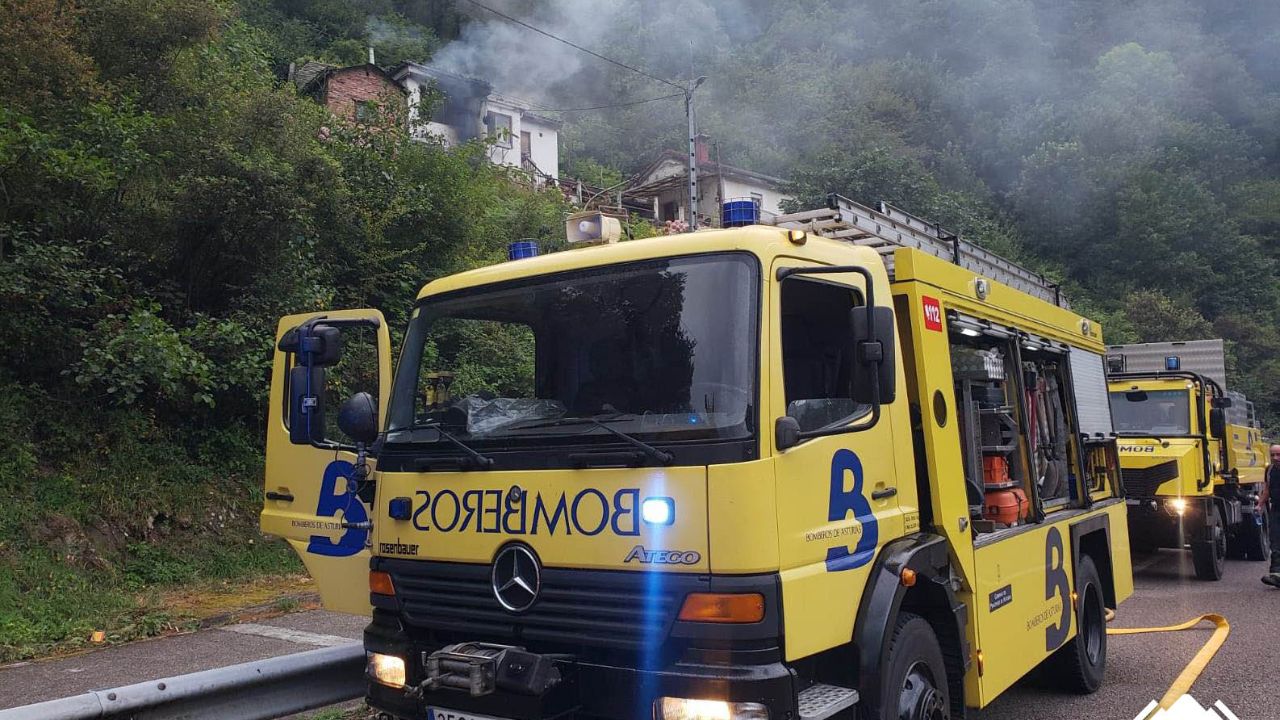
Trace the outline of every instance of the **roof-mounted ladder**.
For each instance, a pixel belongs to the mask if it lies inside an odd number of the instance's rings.
[[[892,277],[893,269],[893,251],[900,247],[919,249],[1021,291],[1064,308],[1069,306],[1058,285],[1039,274],[980,247],[932,223],[882,202],[875,210],[836,194],[830,194],[826,208],[779,215],[769,224],[790,229],[800,229],[828,237],[874,248],[879,252]]]

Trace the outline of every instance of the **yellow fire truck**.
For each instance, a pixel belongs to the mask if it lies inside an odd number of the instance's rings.
[[[1260,502],[1267,459],[1267,445],[1251,404],[1243,394],[1226,390],[1226,365],[1222,339],[1109,346],[1107,358],[1113,414],[1120,439],[1119,450],[1133,545],[1140,550],[1190,547],[1196,576],[1214,582],[1223,576],[1225,559],[1267,560],[1270,552],[1267,514]]]
[[[1039,665],[1064,688],[1091,693],[1103,680],[1106,657],[1105,613],[1133,593],[1129,548],[1099,326],[1073,312],[1043,278],[887,204],[872,209],[834,195],[827,207],[758,224],[620,243],[604,216],[574,217],[570,238],[586,245],[433,280],[418,295],[394,375],[383,317],[372,309],[311,313],[281,320],[270,409],[263,530],[287,539],[307,563],[328,608],[372,614],[366,634],[370,704],[389,717],[464,720],[588,717],[671,720],[811,720],[840,717],[940,720],[984,706]],[[340,433],[327,428],[325,389],[354,328],[376,338],[378,392],[353,395],[337,412]]]

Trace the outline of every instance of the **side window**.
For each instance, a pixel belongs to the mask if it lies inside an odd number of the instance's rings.
[[[507,114],[491,112],[486,117],[486,123],[489,136],[495,139],[498,147],[511,149],[512,145],[512,117]]]
[[[351,445],[356,441],[341,432],[337,424],[338,410],[346,399],[357,392],[368,392],[377,403],[379,398],[378,339],[376,329],[361,325],[343,325],[341,335],[342,356],[337,364],[326,369],[326,383],[324,391],[325,419],[325,439]],[[283,417],[286,429],[291,426],[290,409],[290,369],[298,363],[295,353],[287,353],[285,357],[286,370],[282,387],[283,392],[279,400],[283,405],[284,412]]]
[[[338,363],[327,370],[325,432],[325,438],[352,445],[356,441],[341,432],[337,423],[339,407],[352,395],[359,392],[368,392],[377,403],[379,396],[379,383],[377,329],[365,326],[343,326],[341,335],[343,354]]]
[[[787,414],[798,422],[803,432],[850,421],[868,406],[856,406],[851,397],[851,371],[853,358],[845,344],[849,332],[850,310],[860,303],[859,293],[850,287],[804,278],[790,278],[781,284],[781,327],[784,383]]]

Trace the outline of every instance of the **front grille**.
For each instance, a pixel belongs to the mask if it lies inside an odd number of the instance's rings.
[[[1122,468],[1121,473],[1126,495],[1133,497],[1150,497],[1155,495],[1157,490],[1160,485],[1178,476],[1177,461],[1169,460],[1150,467],[1137,469],[1127,468]]]
[[[704,589],[705,580],[672,574],[542,568],[542,586],[535,604],[519,615],[505,610],[494,597],[488,565],[379,559],[378,568],[391,573],[403,618],[411,628],[427,630],[440,639],[465,639],[520,643],[544,647],[555,646],[573,652],[588,648],[636,651],[664,641],[686,592]]]

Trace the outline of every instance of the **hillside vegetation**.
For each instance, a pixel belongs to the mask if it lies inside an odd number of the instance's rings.
[[[0,661],[27,656],[58,642],[82,639],[95,627],[123,638],[163,630],[169,619],[140,610],[156,586],[300,568],[283,545],[255,543],[261,496],[261,449],[274,324],[281,314],[338,306],[383,308],[393,328],[403,328],[412,295],[430,277],[504,258],[509,237],[550,237],[562,229],[560,199],[513,184],[474,147],[453,151],[409,140],[406,133],[340,127],[322,108],[279,80],[273,66],[277,37],[244,21],[242,7],[208,0],[17,0],[0,4],[0,335],[7,350],[0,359],[0,484],[8,509],[0,517]]]
[[[554,247],[565,208],[556,194],[531,191],[485,161],[480,145],[450,150],[394,132],[343,127],[282,79],[291,61],[361,62],[370,43],[382,65],[406,59],[439,61],[552,109],[629,102],[673,90],[507,25],[465,3],[417,0],[9,0],[0,4],[0,340],[0,488],[10,503],[0,520],[0,661],[28,656],[103,626],[123,638],[162,630],[165,618],[137,614],[154,588],[196,580],[293,570],[298,564],[279,545],[255,543],[267,377],[274,322],[281,314],[338,306],[380,308],[398,333],[413,293],[431,277],[504,258],[507,241],[535,237]],[[1062,279],[1076,307],[1103,320],[1109,341],[1221,337],[1229,339],[1237,385],[1255,398],[1271,423],[1280,418],[1280,94],[1280,56],[1273,5],[1239,0],[1141,0],[1118,7],[1082,0],[712,2],[516,1],[500,8],[665,78],[709,77],[698,93],[699,123],[718,141],[724,161],[789,178],[799,205],[813,205],[828,191],[901,205]],[[592,180],[624,179],[662,147],[679,147],[684,125],[682,103],[671,100],[564,114],[563,166]]]

